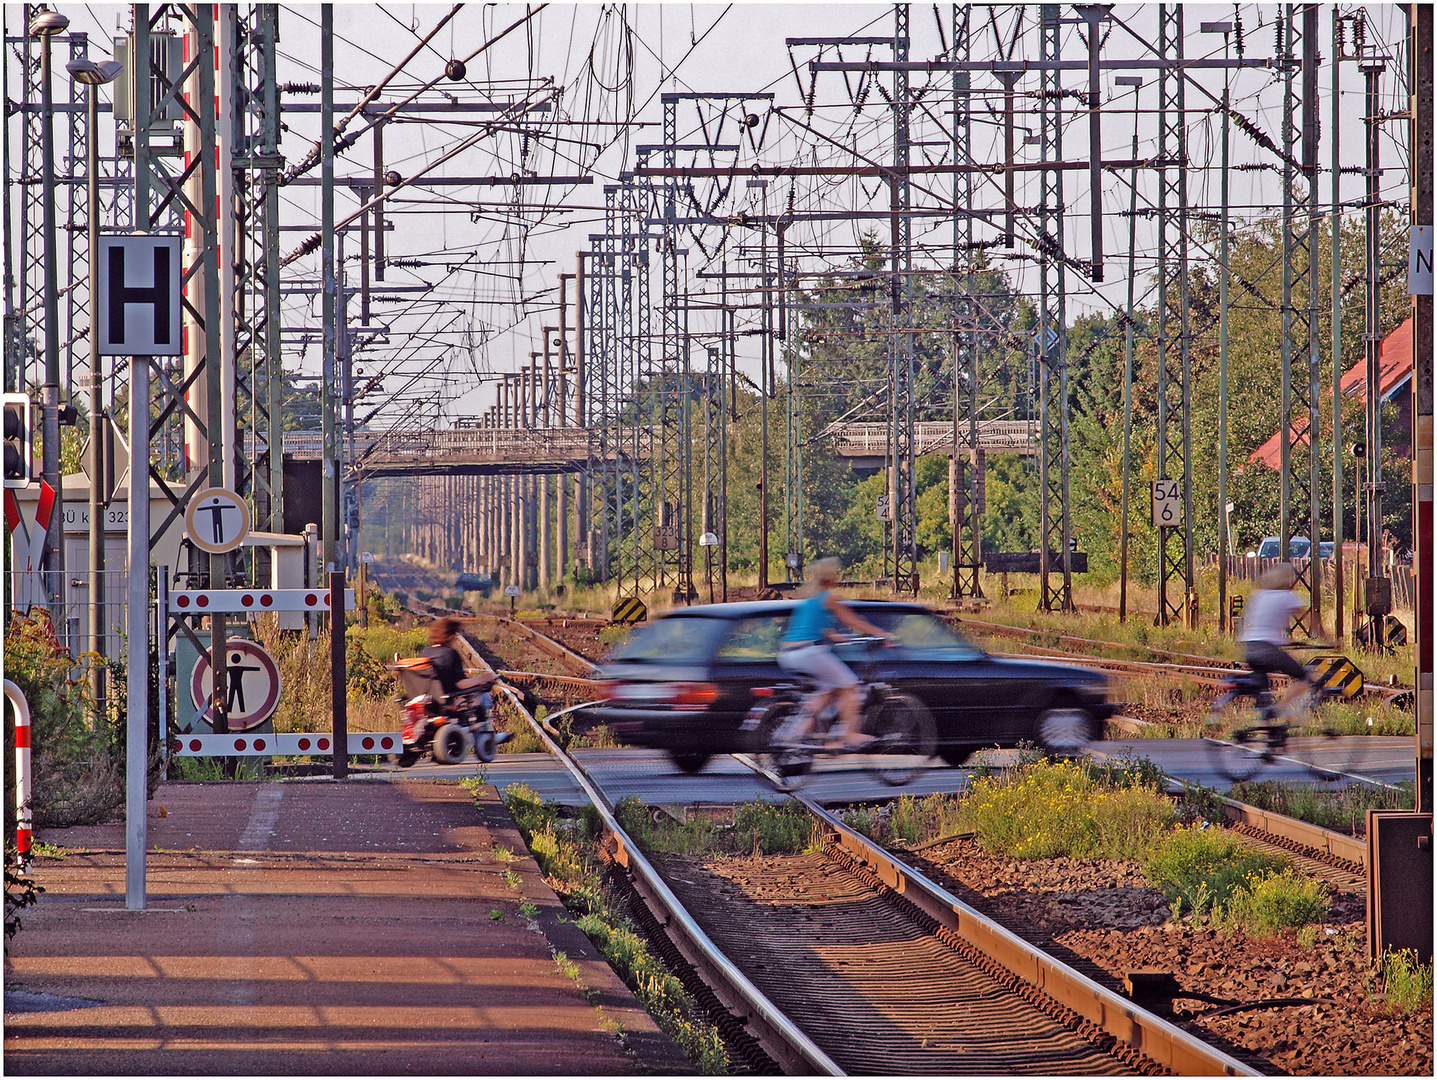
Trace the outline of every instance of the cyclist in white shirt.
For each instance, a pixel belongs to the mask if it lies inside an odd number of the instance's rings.
[[[1307,607],[1304,601],[1293,592],[1298,577],[1290,563],[1278,563],[1263,574],[1245,606],[1242,629],[1239,639],[1244,644],[1244,660],[1253,671],[1268,676],[1277,672],[1293,679],[1293,688],[1280,704],[1285,706],[1296,700],[1300,694],[1315,687],[1312,677],[1302,663],[1283,648],[1291,641],[1289,630],[1293,616]]]

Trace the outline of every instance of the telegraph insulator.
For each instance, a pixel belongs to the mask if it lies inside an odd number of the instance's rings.
[[[397,186],[403,182],[403,177],[397,171],[391,170],[386,172],[384,177],[385,183],[392,187]]]
[[[750,113],[744,117],[743,123],[747,128],[752,129],[758,126],[759,122],[759,118],[756,114]]]
[[[456,59],[452,59],[445,65],[445,75],[452,81],[462,81],[466,78],[467,72],[467,68],[463,60]]]

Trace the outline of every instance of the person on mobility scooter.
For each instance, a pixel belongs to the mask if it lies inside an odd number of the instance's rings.
[[[454,644],[459,634],[460,620],[446,615],[435,620],[430,629],[431,644],[417,657],[397,659],[393,667],[407,696],[400,733],[405,750],[395,759],[403,768],[413,764],[428,749],[439,763],[456,763],[463,758],[467,747],[472,745],[477,758],[484,763],[492,760],[499,745],[513,737],[509,732],[496,732],[489,714],[492,707],[490,688],[496,680],[494,675],[465,676],[463,660]]]

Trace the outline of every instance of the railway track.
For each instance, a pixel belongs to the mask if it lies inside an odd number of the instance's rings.
[[[734,1054],[754,1071],[840,1075],[859,1073],[963,1073],[1124,1075],[1167,1073],[1257,1075],[1254,1070],[1039,951],[966,905],[808,800],[802,800],[824,839],[820,850],[797,856],[763,858],[726,880],[703,880],[691,869],[668,876],[629,838],[613,815],[613,801],[575,759],[559,748],[549,724],[537,722],[516,693],[500,684],[500,710],[530,726],[599,810],[607,831],[601,848],[612,862],[615,879],[640,906],[635,913],[731,1045]],[[475,667],[490,667],[467,641],[461,650]]]

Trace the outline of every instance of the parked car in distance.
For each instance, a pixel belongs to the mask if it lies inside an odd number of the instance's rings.
[[[589,710],[591,718],[606,724],[619,742],[663,749],[683,771],[697,772],[716,754],[760,751],[758,732],[744,725],[756,700],[754,689],[792,680],[777,665],[778,644],[795,601],[765,601],[696,606],[679,609],[639,628],[603,669],[603,701]],[[920,698],[935,717],[938,756],[956,766],[984,747],[1012,747],[1025,740],[1047,746],[1101,738],[1115,706],[1108,701],[1107,676],[1091,669],[1043,660],[995,658],[973,645],[934,613],[920,604],[883,601],[850,601],[856,611],[891,635],[886,647],[854,643],[837,646],[838,654],[862,677],[880,680]]]
[[[1247,553],[1248,557],[1271,558],[1280,558],[1281,544],[1280,538],[1270,536],[1264,538],[1257,549]],[[1309,554],[1311,546],[1311,539],[1304,537],[1293,537],[1289,543],[1289,558],[1303,558]],[[1331,548],[1330,542],[1326,547]]]

